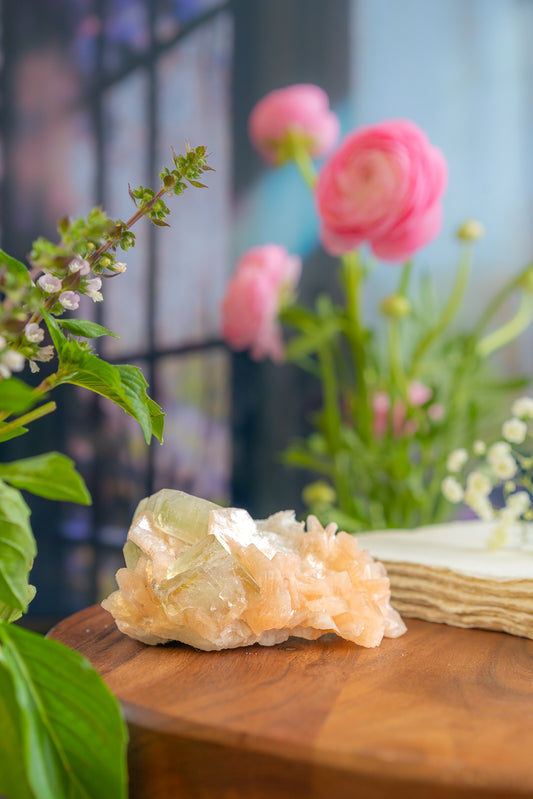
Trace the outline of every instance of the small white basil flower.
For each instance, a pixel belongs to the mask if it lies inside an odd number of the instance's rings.
[[[468,454],[465,448],[458,448],[450,453],[447,459],[446,463],[448,471],[455,473],[459,472],[468,460]]]
[[[80,257],[76,257],[70,261],[68,265],[68,268],[71,273],[78,273],[81,275],[85,275],[89,274],[91,268],[88,261]]]
[[[102,286],[102,282],[101,278],[97,277],[87,281],[83,292],[95,302],[102,301],[103,297],[100,291]]]
[[[75,310],[79,307],[80,299],[79,295],[73,291],[63,291],[58,298],[60,303],[65,309],[70,310]]]
[[[464,492],[462,487],[458,481],[451,475],[444,478],[442,482],[441,489],[444,496],[450,503],[456,504],[462,501],[464,497]]]
[[[36,323],[28,323],[25,327],[24,332],[26,339],[32,343],[40,343],[44,338],[44,330]]]
[[[511,407],[511,413],[516,417],[523,419],[528,418],[533,420],[533,398],[525,396],[523,396],[514,401]]]
[[[117,262],[111,267],[115,273],[123,273],[126,271],[127,267],[126,263],[122,262]]]
[[[62,286],[61,281],[55,276],[49,273],[45,273],[40,276],[37,282],[44,292],[50,294],[56,293],[60,291]]]
[[[524,442],[527,432],[527,424],[519,418],[513,417],[502,424],[502,434],[505,439],[511,443],[520,444]]]

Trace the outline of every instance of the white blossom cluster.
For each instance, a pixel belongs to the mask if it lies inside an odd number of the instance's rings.
[[[496,521],[489,545],[495,548],[506,542],[511,527],[519,521],[533,521],[532,495],[533,481],[533,456],[525,454],[523,445],[533,438],[530,426],[533,420],[533,397],[520,397],[511,405],[511,417],[504,422],[501,429],[502,439],[489,445],[480,440],[474,442],[471,453],[464,448],[458,448],[449,454],[446,464],[449,473],[442,482],[442,493],[449,502],[456,504],[464,502],[480,519]],[[502,507],[496,507],[492,499],[494,491],[501,488],[501,497]]]

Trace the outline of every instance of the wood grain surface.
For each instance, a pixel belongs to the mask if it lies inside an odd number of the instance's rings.
[[[533,797],[533,641],[500,633],[462,629],[408,619],[408,632],[400,639],[386,640],[377,649],[364,649],[329,634],[314,643],[295,639],[271,648],[255,646],[219,652],[201,652],[181,644],[147,647],[119,633],[109,613],[95,605],[68,618],[53,629],[49,635],[86,655],[121,702],[130,728],[130,796],[154,799],[268,799],[350,799],[495,798]]]

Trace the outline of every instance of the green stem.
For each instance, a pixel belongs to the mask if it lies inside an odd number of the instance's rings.
[[[301,137],[297,132],[288,131],[288,139],[290,150],[290,155],[295,162],[304,180],[309,188],[313,191],[315,186],[317,177],[315,167],[308,150],[301,141]]]
[[[368,389],[366,379],[366,356],[364,342],[365,334],[362,317],[361,302],[363,279],[363,269],[359,253],[355,251],[343,256],[341,260],[343,284],[346,300],[346,334],[352,350],[357,382],[355,402],[355,420],[361,438],[364,443],[369,443],[371,439],[371,424],[370,411],[368,403]]]
[[[433,342],[439,338],[452,322],[459,308],[464,295],[469,275],[471,263],[471,256],[472,248],[470,243],[465,243],[463,247],[451,293],[445,306],[435,325],[431,328],[421,340],[415,350],[412,361],[409,377],[412,378],[415,376],[419,363],[423,355]]]
[[[401,272],[400,281],[397,293],[402,296],[406,296],[412,269],[412,261],[407,261],[404,265]]]
[[[524,292],[521,297],[519,309],[513,318],[493,332],[482,339],[477,345],[477,353],[484,358],[496,350],[509,343],[519,336],[529,325],[533,318],[533,295],[529,292]]]
[[[531,273],[533,268],[533,264],[528,264],[517,276],[513,277],[504,285],[487,306],[473,331],[473,337],[478,338],[501,306],[516,289],[523,285],[524,281]]]
[[[332,462],[332,476],[340,507],[346,511],[350,505],[350,492],[345,475],[342,470],[338,468],[338,457],[341,447],[342,414],[339,405],[339,395],[337,381],[333,359],[328,348],[324,346],[318,352],[321,371],[325,433]]]
[[[1,429],[1,433],[4,434],[21,427],[47,415],[56,410],[56,402],[51,401],[19,417],[11,422],[2,425]]]
[[[407,394],[407,383],[402,360],[400,342],[399,320],[395,319],[390,319],[387,327],[390,368],[393,390],[391,399],[398,394],[405,401]]]

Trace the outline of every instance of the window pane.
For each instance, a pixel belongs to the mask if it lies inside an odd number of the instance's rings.
[[[218,307],[228,269],[230,218],[230,169],[231,165],[229,73],[232,28],[230,18],[221,14],[202,29],[192,34],[162,59],[159,70],[161,111],[159,145],[159,161],[166,164],[172,147],[183,152],[186,138],[192,145],[205,144],[211,154],[210,163],[217,172],[208,172],[205,176],[209,189],[189,189],[172,204],[171,226],[158,237],[159,255],[157,259],[159,272],[157,286],[156,344],[160,348],[185,342],[198,341],[217,333],[218,327]]]
[[[177,488],[214,501],[226,501],[229,495],[231,456],[229,420],[229,360],[225,351],[211,351],[180,357],[163,358],[158,365],[157,381],[160,392],[160,401],[166,413],[165,422],[165,446],[156,449],[156,488]]]
[[[156,37],[162,42],[167,41],[180,32],[183,26],[195,19],[204,12],[217,7],[223,4],[218,0],[156,0]]]
[[[128,186],[146,185],[147,139],[146,105],[148,93],[146,75],[138,71],[108,91],[105,98],[105,190],[106,210],[111,217],[126,220],[131,217],[135,209],[128,193]],[[119,339],[106,338],[102,343],[107,357],[127,351],[143,351],[146,346],[147,263],[148,229],[149,223],[142,219],[133,229],[136,236],[136,246],[126,252],[118,250],[118,259],[127,262],[128,269],[126,273],[105,281],[104,286],[105,298],[103,306],[104,324],[120,335]]]
[[[148,3],[141,0],[109,0],[106,4],[104,61],[106,70],[114,72],[127,66],[133,57],[147,50],[150,42],[147,11]]]

